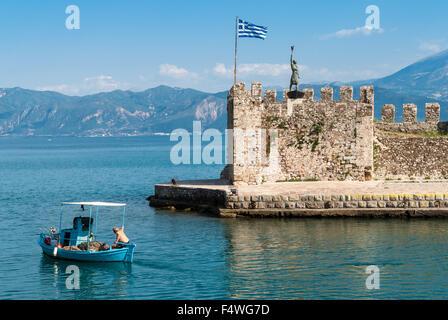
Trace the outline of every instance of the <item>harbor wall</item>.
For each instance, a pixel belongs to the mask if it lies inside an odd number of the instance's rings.
[[[209,186],[182,186],[166,184],[156,185],[155,194],[149,198],[151,206],[173,210],[183,210],[208,213],[223,217],[326,217],[330,216],[343,217],[448,217],[448,193],[439,192],[445,188],[424,183],[420,184],[413,184],[411,193],[375,193],[376,189],[369,193],[347,193],[348,188],[341,185],[340,192],[330,192],[325,185],[317,186],[312,193],[304,192],[299,183],[295,186],[283,182],[283,187],[287,190],[280,193],[276,190],[260,193],[256,185],[250,193],[243,193],[236,187],[223,187],[214,189]],[[391,192],[408,189],[404,185],[394,188],[395,183],[390,183]],[[427,192],[432,190],[437,192]]]

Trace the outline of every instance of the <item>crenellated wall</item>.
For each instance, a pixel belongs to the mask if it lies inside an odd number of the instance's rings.
[[[257,184],[257,179],[258,169],[264,160],[260,158],[262,145],[260,141],[261,137],[261,116],[263,112],[262,107],[261,88],[261,84],[257,83],[253,83],[251,89],[246,92],[245,83],[239,82],[233,86],[228,95],[228,102],[227,106],[228,120],[227,125],[228,129],[233,129],[233,136],[228,139],[230,146],[227,146],[230,150],[231,159],[227,159],[230,163],[223,171],[221,176],[237,183],[241,181],[246,183]]]
[[[370,86],[361,86],[359,100],[354,100],[352,87],[340,87],[340,100],[333,99],[333,88],[321,88],[321,100],[314,100],[314,89],[303,89],[300,97],[296,91],[283,90],[283,100],[277,103],[276,90],[265,90],[264,96],[261,83],[253,82],[251,88],[247,90],[243,82],[237,82],[228,94],[228,128],[234,131],[228,142],[230,158],[229,163],[221,174],[221,178],[229,179],[233,184],[259,184],[264,182],[318,180],[347,180],[364,181],[374,179],[448,179],[448,168],[445,160],[448,149],[447,122],[440,122],[440,106],[436,103],[426,103],[426,121],[417,123],[417,106],[410,104],[403,105],[403,123],[395,123],[395,105],[384,105],[382,111],[382,122],[377,122],[373,120],[374,98],[374,88]]]
[[[340,100],[333,100],[333,88],[323,88],[321,92],[321,100],[315,102],[313,89],[304,89],[301,97],[290,96],[289,90],[283,90],[283,102],[276,102],[276,90],[266,90],[263,98],[261,83],[254,82],[250,90],[246,90],[244,83],[239,82],[230,90],[228,98],[228,128],[233,129],[233,163],[223,171],[222,177],[230,180],[235,184],[257,184],[267,181],[273,182],[281,180],[354,180],[363,181],[372,179],[373,163],[373,114],[374,96],[373,87],[361,87],[360,100],[353,100],[353,87],[341,87],[340,92]]]
[[[417,122],[417,106],[414,104],[403,104],[403,123],[395,123],[395,106],[391,104],[384,105],[382,109],[382,121],[375,123],[375,128],[382,131],[393,132],[398,132],[414,134],[418,134],[436,132],[442,130],[442,127],[439,128],[440,118],[440,105],[437,103],[426,103],[425,108],[425,113],[426,117],[424,122]]]
[[[446,134],[448,126],[448,122],[440,122],[440,105],[437,103],[426,103],[425,108],[425,122],[417,122],[417,106],[413,104],[403,104],[403,123],[395,123],[395,106],[390,104],[384,105],[382,109],[382,121],[375,123],[374,160],[375,177],[383,179],[420,180],[448,179],[448,168],[446,158],[446,154],[448,154],[448,137]]]

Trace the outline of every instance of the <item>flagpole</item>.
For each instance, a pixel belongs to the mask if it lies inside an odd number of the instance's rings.
[[[237,53],[238,35],[238,16],[236,17],[235,34],[235,53],[234,70],[234,85],[236,84],[236,80],[237,66]]]

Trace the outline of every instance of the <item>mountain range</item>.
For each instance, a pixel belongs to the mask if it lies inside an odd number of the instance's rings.
[[[13,135],[22,136],[33,135],[56,136],[98,136],[147,135],[161,133],[168,133],[177,128],[184,128],[191,131],[193,120],[201,120],[203,129],[211,127],[224,130],[226,126],[226,100],[227,92],[209,93],[191,89],[174,88],[166,86],[160,86],[140,92],[118,90],[83,96],[70,96],[50,91],[38,91],[19,88],[10,88],[0,89],[0,136]],[[342,85],[353,85],[355,99],[359,94],[359,86],[364,85],[375,85],[375,118],[380,119],[382,104],[396,104],[396,121],[402,120],[402,103],[415,103],[418,107],[418,120],[424,122],[424,106],[426,102],[440,102],[442,120],[448,120],[448,49],[417,62],[387,77],[347,83],[335,82],[300,86],[315,89],[315,96],[319,99],[321,87],[328,86],[335,88],[335,99],[338,99],[338,88]],[[282,96],[280,89],[278,97]]]
[[[69,96],[49,91],[37,91],[18,88],[0,89],[0,135],[103,136],[136,135],[145,135],[170,132],[176,128],[184,128],[191,131],[192,120],[200,120],[204,128],[210,127],[223,128],[226,124],[226,93],[211,94],[191,89],[172,88],[167,86],[160,86],[140,92],[118,90],[79,97],[75,96]]]

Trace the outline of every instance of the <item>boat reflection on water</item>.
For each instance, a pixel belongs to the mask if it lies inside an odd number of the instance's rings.
[[[129,298],[128,291],[132,274],[132,264],[121,262],[80,262],[55,259],[42,254],[40,265],[40,281],[46,286],[52,285],[55,289],[53,292],[54,296],[48,296],[47,299],[89,299],[93,296],[99,299],[118,298]],[[79,268],[79,289],[71,289],[69,284],[73,284],[74,273],[72,265]]]

